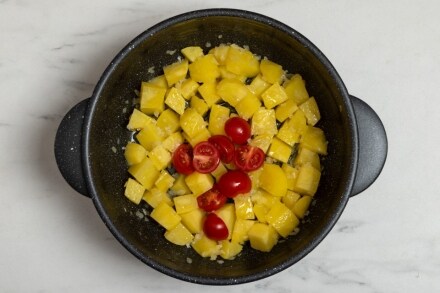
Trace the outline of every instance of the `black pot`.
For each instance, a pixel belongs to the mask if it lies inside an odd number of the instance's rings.
[[[97,84],[92,97],[81,102],[68,112],[59,127],[55,143],[55,155],[60,171],[68,183],[79,192],[91,198],[100,216],[117,240],[139,259],[156,270],[176,278],[195,283],[222,285],[244,283],[264,278],[283,270],[300,260],[322,241],[336,223],[350,197],[364,190],[377,178],[385,162],[387,151],[387,141],[384,127],[375,112],[361,100],[349,95],[339,75],[324,55],[306,38],[291,28],[275,20],[262,15],[246,11],[227,9],[210,9],[186,13],[166,20],[149,29],[130,42],[112,61]],[[126,128],[131,110],[131,101],[141,82],[155,76],[147,70],[153,66],[157,69],[176,61],[176,55],[169,55],[164,52],[192,45],[205,46],[206,42],[215,46],[224,43],[235,43],[239,45],[248,45],[253,52],[281,64],[291,73],[300,73],[306,81],[310,95],[316,98],[322,117],[318,126],[324,130],[329,142],[328,154],[322,162],[323,170],[320,186],[316,195],[316,204],[312,206],[299,234],[282,243],[277,244],[270,253],[264,253],[245,247],[241,255],[233,261],[226,261],[222,264],[199,257],[192,249],[177,246],[167,242],[163,236],[164,230],[153,221],[140,220],[135,212],[141,208],[133,205],[123,195],[123,186],[128,177],[127,168],[121,147],[129,140],[131,134]],[[187,263],[187,258],[192,258],[192,263]]]

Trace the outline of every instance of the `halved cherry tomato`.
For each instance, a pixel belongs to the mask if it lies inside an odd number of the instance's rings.
[[[248,145],[245,145],[236,147],[235,153],[234,162],[237,168],[246,172],[253,171],[259,168],[263,165],[265,158],[265,154],[260,148]]]
[[[200,173],[209,173],[215,170],[218,166],[220,161],[218,149],[214,145],[207,141],[202,141],[195,146],[193,150],[193,158],[192,163],[195,170]]]
[[[221,193],[216,185],[214,185],[214,187],[202,194],[197,197],[198,207],[208,212],[211,212],[216,210],[223,206],[226,202],[227,201],[227,197]]]
[[[211,239],[213,240],[217,240],[218,241],[227,239],[229,232],[227,227],[224,221],[218,216],[214,213],[211,213],[206,216],[203,226],[203,230],[206,236]]]
[[[230,198],[232,198],[240,194],[244,194],[250,192],[252,187],[252,183],[250,178],[248,174],[240,170],[231,170],[221,176],[218,183],[218,188],[221,193]]]
[[[227,164],[233,161],[234,157],[235,148],[232,142],[227,136],[223,135],[214,135],[207,140],[214,145],[217,149],[219,151],[220,159],[223,162]]]
[[[193,151],[192,147],[188,144],[182,144],[174,151],[172,159],[173,165],[177,172],[182,174],[187,175],[191,174],[194,170],[193,165]]]
[[[225,124],[225,133],[231,138],[232,142],[236,143],[237,144],[245,144],[250,137],[251,135],[251,130],[250,126],[248,122],[242,118],[238,117],[233,117],[229,119],[228,119]]]

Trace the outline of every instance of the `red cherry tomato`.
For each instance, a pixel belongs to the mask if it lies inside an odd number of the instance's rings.
[[[194,147],[193,152],[193,158],[192,163],[195,170],[200,173],[209,173],[215,170],[219,164],[220,161],[218,149],[214,145],[206,141],[204,141],[199,143]]]
[[[214,185],[214,187],[197,197],[198,207],[208,212],[211,212],[216,210],[223,206],[226,202],[227,201],[227,197],[221,193],[218,189],[216,185]]]
[[[174,168],[175,168],[177,172],[183,174],[187,175],[191,174],[194,170],[192,156],[193,158],[193,151],[192,147],[188,144],[182,144],[174,151],[172,160]]]
[[[236,143],[237,144],[245,144],[250,137],[251,135],[251,130],[250,126],[248,122],[242,118],[238,117],[233,117],[229,119],[228,119],[225,124],[225,133],[231,138],[232,142]]]
[[[233,161],[235,149],[233,144],[229,138],[227,136],[223,135],[214,135],[207,140],[214,145],[217,149],[219,152],[220,157],[221,161],[227,164]]]
[[[235,153],[234,162],[237,168],[246,172],[253,171],[259,168],[263,165],[265,158],[265,154],[260,148],[248,145],[244,145],[236,148]]]
[[[206,216],[203,226],[203,230],[206,236],[211,239],[213,240],[217,240],[218,241],[227,239],[229,232],[227,227],[224,221],[214,213],[211,213]]]
[[[233,198],[239,194],[249,193],[252,187],[252,183],[250,178],[248,174],[240,170],[231,170],[221,176],[218,183],[218,188],[221,193],[228,197]]]

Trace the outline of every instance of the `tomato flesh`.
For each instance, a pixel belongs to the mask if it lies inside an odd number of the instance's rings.
[[[172,159],[173,165],[177,172],[182,174],[187,175],[191,174],[194,170],[193,165],[193,151],[192,147],[188,144],[182,144],[174,151]]]
[[[220,160],[219,153],[217,149],[214,145],[207,141],[204,141],[199,143],[194,147],[193,152],[193,158],[192,163],[195,170],[200,173],[209,173],[213,171],[219,166]]]
[[[247,142],[251,135],[251,128],[248,122],[242,118],[238,117],[233,117],[229,119],[228,119],[225,124],[225,133],[231,138],[232,142],[236,143],[237,144],[244,144]]]
[[[220,160],[225,163],[227,164],[232,162],[234,158],[235,148],[232,142],[227,136],[223,135],[214,135],[207,140],[214,145],[217,149],[219,152]]]
[[[265,158],[265,154],[260,148],[248,145],[244,145],[236,148],[235,153],[234,162],[237,168],[246,172],[253,171],[259,168],[263,165]]]
[[[209,190],[197,197],[198,207],[208,212],[211,212],[216,210],[223,206],[226,202],[227,201],[227,197],[220,192],[217,186],[214,186],[213,188]]]
[[[214,213],[211,213],[206,216],[203,226],[203,230],[206,236],[211,239],[213,240],[217,240],[218,241],[227,239],[229,232],[227,227],[224,221]]]
[[[240,170],[231,170],[221,176],[218,183],[218,188],[221,193],[230,198],[232,198],[240,194],[244,194],[250,192],[252,187],[252,183],[250,178],[248,174]]]

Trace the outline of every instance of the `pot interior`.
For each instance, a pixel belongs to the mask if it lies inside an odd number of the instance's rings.
[[[259,16],[244,14],[242,18],[233,13],[221,15],[206,15],[202,14],[172,19],[154,27],[134,40],[110,66],[96,88],[89,119],[86,164],[93,187],[92,195],[97,208],[104,221],[119,241],[141,260],[160,271],[187,281],[210,284],[228,284],[245,282],[265,277],[285,268],[299,260],[319,243],[332,227],[345,206],[352,183],[354,154],[353,143],[354,128],[347,112],[348,98],[342,82],[318,58],[313,45],[299,42],[308,42],[299,34],[284,27],[285,31],[275,28],[281,24],[267,19],[260,23]],[[262,253],[245,246],[242,253],[235,260],[222,263],[201,258],[190,248],[176,246],[165,240],[163,229],[152,220],[147,221],[142,215],[150,210],[145,203],[137,206],[129,202],[122,193],[128,174],[122,148],[130,139],[132,135],[126,128],[133,107],[132,100],[136,98],[135,91],[140,89],[141,81],[146,81],[162,73],[161,68],[165,65],[175,62],[181,48],[198,45],[204,48],[206,53],[210,48],[222,44],[233,43],[249,47],[252,52],[280,64],[291,73],[300,73],[306,81],[309,94],[315,97],[319,106],[322,118],[317,126],[324,130],[329,142],[329,153],[322,161],[323,170],[320,185],[308,217],[301,223],[299,234],[277,244],[270,253]],[[177,50],[173,55],[166,52]],[[188,263],[188,257],[193,263]]]

